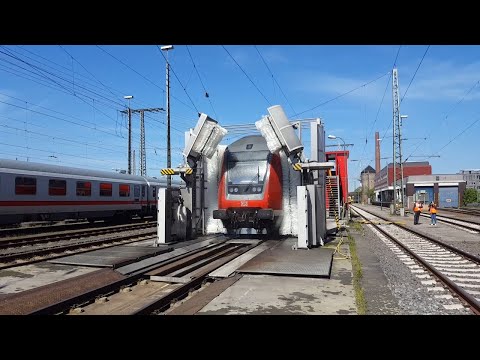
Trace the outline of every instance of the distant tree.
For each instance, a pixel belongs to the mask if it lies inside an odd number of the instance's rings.
[[[368,189],[367,193],[368,197],[369,199],[370,197],[371,202],[375,201],[375,190],[373,189]]]
[[[470,203],[473,203],[477,202],[477,192],[476,190],[471,188],[467,188],[464,192],[464,196],[463,199],[464,205],[466,205]]]

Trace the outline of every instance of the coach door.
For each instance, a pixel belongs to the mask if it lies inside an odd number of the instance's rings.
[[[145,185],[141,185],[141,198],[142,208],[142,212],[145,213],[147,209],[146,206],[146,202],[147,198],[146,193],[146,187]]]
[[[140,185],[134,185],[134,202],[135,204],[139,204],[140,202]]]

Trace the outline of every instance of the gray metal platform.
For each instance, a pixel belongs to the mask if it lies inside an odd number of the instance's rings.
[[[292,246],[296,243],[297,239],[289,238],[277,246],[264,251],[242,266],[236,271],[240,273],[281,275],[311,277],[330,277],[333,254],[334,250],[329,248],[320,247],[307,250],[302,249],[296,250],[292,250]]]
[[[121,245],[113,247],[95,250],[90,252],[67,256],[49,261],[50,263],[82,266],[105,267],[116,268],[143,259],[167,252],[173,250],[166,247],[140,246]]]

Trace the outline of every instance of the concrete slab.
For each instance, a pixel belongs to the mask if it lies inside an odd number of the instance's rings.
[[[187,246],[182,246],[181,247],[182,243],[174,244],[179,246],[173,250],[167,253],[162,254],[153,256],[134,263],[117,268],[116,271],[124,275],[133,275],[140,272],[146,271],[164,261],[191,251],[206,247],[227,240],[225,238],[216,236],[212,236],[210,237],[204,237],[200,238],[194,242],[191,241],[183,243]],[[158,247],[161,249],[164,247]]]
[[[352,266],[349,260],[335,258],[332,263],[330,279],[266,275],[245,275],[196,313],[200,315],[227,314],[231,315],[238,314],[273,314],[284,315],[295,314],[316,315],[357,314],[352,278]],[[348,245],[342,244],[340,250],[342,254],[349,254]],[[338,240],[327,245],[335,246]]]
[[[142,246],[136,246],[123,245],[119,246],[95,250],[90,252],[68,256],[56,259],[50,260],[49,263],[84,266],[105,267],[114,268],[146,258],[170,251],[170,249],[164,247]]]
[[[42,262],[35,264],[21,266],[9,269],[0,270],[0,294],[7,294],[16,293],[32,289],[70,278],[98,270],[96,268],[86,267],[81,267],[66,265],[51,264],[47,262]]]
[[[251,315],[260,314],[273,314],[277,315],[300,314],[356,314],[356,309],[353,297],[346,294],[344,285],[338,280],[319,279],[311,278],[283,277],[264,275],[245,275],[201,310],[198,314],[247,314]]]
[[[324,247],[314,248],[307,250],[292,250],[292,246],[297,242],[297,238],[290,238],[281,242],[279,245],[264,251],[237,269],[238,273],[278,274],[289,276],[324,277],[329,277],[332,261],[333,249]]]
[[[273,241],[268,241],[252,249],[219,268],[209,274],[209,277],[216,278],[224,278],[229,276],[239,268],[256,256],[266,250],[273,246]]]

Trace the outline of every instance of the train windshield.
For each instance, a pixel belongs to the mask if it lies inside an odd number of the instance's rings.
[[[254,184],[263,184],[266,175],[269,156],[269,151],[261,154],[256,153],[256,154],[249,153],[239,157],[239,153],[229,154],[228,161],[228,171],[227,180],[229,185]]]

